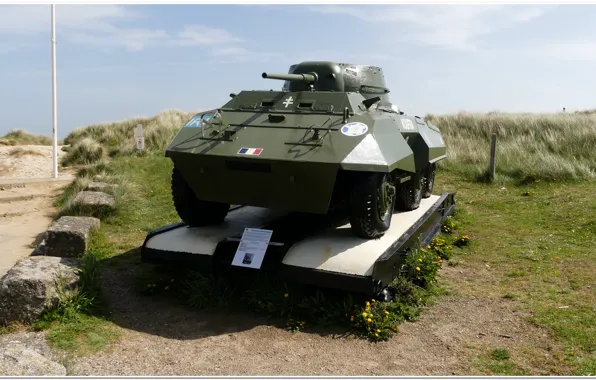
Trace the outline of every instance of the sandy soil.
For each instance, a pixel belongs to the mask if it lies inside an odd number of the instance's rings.
[[[6,188],[0,191],[0,247],[0,277],[4,275],[18,260],[31,254],[36,246],[41,240],[43,234],[49,225],[56,210],[51,203],[59,193],[60,188],[64,187],[67,182],[51,182],[49,183],[34,183]]]
[[[64,171],[60,172],[59,181],[44,181],[52,177],[52,146],[0,146],[0,247],[0,276],[4,275],[6,271],[12,267],[17,260],[30,254],[51,222],[52,214],[56,211],[52,204],[53,200],[59,193],[59,189],[67,184],[71,177],[71,173]],[[66,152],[59,151],[59,157]]]
[[[52,146],[23,145],[21,146],[0,146],[0,180],[18,179],[47,178],[51,178],[53,173],[52,158]],[[58,160],[65,154],[58,146]]]

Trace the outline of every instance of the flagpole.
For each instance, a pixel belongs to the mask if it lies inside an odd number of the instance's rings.
[[[57,151],[57,106],[56,71],[56,43],[55,20],[55,5],[51,3],[51,31],[52,53],[52,107],[53,125],[53,177],[58,179]]]

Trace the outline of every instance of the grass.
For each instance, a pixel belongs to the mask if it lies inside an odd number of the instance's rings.
[[[493,299],[509,299],[518,301],[533,314],[529,321],[536,325],[547,329],[564,346],[565,350],[575,354],[566,360],[575,367],[575,374],[583,375],[594,372],[596,361],[596,331],[595,316],[596,294],[593,290],[593,269],[596,265],[596,260],[592,254],[593,238],[596,234],[596,220],[594,216],[596,201],[592,195],[595,181],[571,182],[554,182],[536,181],[524,186],[506,186],[474,183],[467,180],[458,173],[442,171],[436,180],[440,191],[457,191],[458,221],[473,240],[472,249],[479,254],[462,257],[457,266],[474,272],[490,267],[490,274],[472,278],[462,277],[449,284],[449,290],[462,297],[475,297]],[[529,190],[534,194],[530,196],[523,195]]]
[[[416,319],[420,309],[437,297],[437,287],[425,287],[434,277],[437,254],[467,275],[457,276],[442,284],[453,297],[495,299],[518,303],[532,315],[527,321],[554,336],[556,362],[566,374],[588,375],[596,373],[595,293],[593,289],[593,271],[596,261],[591,253],[596,227],[596,200],[592,197],[596,167],[593,152],[596,147],[596,112],[545,115],[488,113],[484,115],[464,114],[426,117],[441,128],[448,146],[449,159],[441,164],[437,177],[437,192],[456,191],[457,216],[443,226],[443,235],[428,248],[411,257],[408,267],[408,283],[394,283],[394,289],[402,289],[402,298],[395,310],[376,302],[363,303],[339,298],[329,298],[317,292],[306,294],[263,282],[238,298],[243,304],[258,312],[285,318],[290,329],[302,329],[306,320],[348,323],[369,337],[390,332],[401,320]],[[74,147],[84,141],[91,148],[96,141],[102,147],[101,157],[76,153],[85,159],[70,159],[76,163],[100,163],[80,170],[78,184],[73,184],[68,191],[71,195],[98,172],[108,176],[116,173],[127,180],[133,190],[125,205],[126,212],[115,213],[102,224],[100,238],[93,243],[92,249],[102,260],[113,257],[138,246],[150,230],[179,220],[172,205],[170,190],[171,164],[160,151],[189,114],[174,113],[145,120],[149,134],[148,152],[140,157],[134,153],[134,127],[139,120],[96,126],[73,132],[66,140]],[[190,274],[175,280],[186,303],[192,307],[230,307],[225,301],[232,290],[229,284],[214,282],[208,278]],[[493,374],[525,374],[520,365],[522,359],[532,361],[539,367],[544,365],[530,348],[523,353],[497,347],[473,359],[476,367]],[[151,293],[173,291],[163,275],[146,266],[130,262],[139,271],[139,287]],[[497,133],[497,183],[485,183],[491,133]],[[397,319],[386,325],[381,321],[372,328],[368,319],[371,310],[375,317],[388,310]],[[62,333],[64,343],[78,340],[85,330],[72,327],[73,335]],[[413,302],[418,291],[424,293],[423,302]],[[61,207],[68,204],[69,194],[60,199]],[[424,264],[419,272],[416,268],[419,258]]]
[[[486,179],[489,160],[491,136],[494,132],[497,136],[496,167],[496,179],[502,183],[531,181],[537,178],[550,181],[596,179],[596,161],[593,153],[596,149],[596,112],[543,114],[510,114],[493,112],[485,114],[460,113],[455,115],[426,116],[426,120],[435,124],[440,128],[448,148],[448,158],[441,165],[461,174],[468,180],[482,180]]]
[[[101,350],[109,341],[117,338],[118,334],[105,316],[106,306],[101,287],[101,270],[99,261],[100,257],[93,249],[93,243],[97,238],[94,234],[90,250],[80,259],[81,264],[78,270],[80,285],[72,291],[65,291],[59,280],[57,285],[59,302],[55,305],[47,308],[33,326],[34,330],[47,330],[47,339],[49,344],[56,348],[64,350],[71,354],[83,355]]]
[[[30,149],[25,149],[21,147],[15,147],[17,148],[13,148],[9,153],[9,156],[18,158],[26,155],[39,156],[43,156],[43,154],[37,151]]]
[[[52,139],[49,137],[44,135],[34,134],[21,130],[15,129],[17,130],[12,130],[2,137],[0,137],[0,146],[3,145],[13,146],[20,145],[43,145],[47,146],[52,145]]]
[[[596,220],[590,210],[596,209],[596,202],[591,194],[594,182],[533,182],[527,185],[513,185],[487,184],[470,181],[461,173],[442,168],[437,177],[437,192],[456,191],[457,216],[443,225],[443,235],[433,243],[432,251],[456,260],[457,266],[473,273],[490,267],[490,275],[457,278],[444,285],[450,293],[459,297],[475,297],[516,301],[533,314],[528,322],[548,330],[569,354],[562,359],[577,375],[593,373],[596,360],[594,349],[594,307],[596,299],[592,290],[594,259],[591,255],[592,237],[596,232]],[[137,196],[126,213],[121,213],[102,225],[102,232],[106,238],[98,245],[102,257],[114,257],[139,245],[150,230],[179,220],[172,205],[170,190],[171,162],[157,153],[142,157],[120,157],[113,159],[107,167],[127,178],[136,190]],[[251,310],[285,318],[289,316],[288,310],[292,310],[292,317],[287,319],[288,328],[301,329],[306,320],[325,321],[321,316],[308,316],[307,309],[321,310],[330,316],[326,321],[336,323],[338,312],[345,306],[340,299],[323,298],[331,304],[321,309],[322,298],[314,292],[303,295],[291,290],[291,302],[284,297],[286,288],[263,286],[238,298]],[[166,294],[181,290],[189,306],[226,308],[225,296],[230,289],[226,283],[214,283],[200,276],[176,277],[176,281],[185,282],[181,287],[165,289],[167,282],[159,282],[164,273],[154,272],[139,264],[130,262],[139,269],[139,287],[147,289],[147,284],[155,284],[154,289]],[[500,362],[488,354],[477,364],[495,374],[520,373],[515,356]],[[408,309],[408,302],[402,302],[403,309],[393,312],[398,320],[416,319],[419,308]],[[366,305],[358,300],[344,310],[354,310],[353,306],[365,312]],[[342,323],[366,323],[362,320],[348,321],[353,314],[344,313]],[[423,307],[437,296],[429,292],[428,299],[419,306]],[[192,297],[182,289],[199,289]],[[94,169],[86,169],[82,174],[89,175]],[[384,304],[380,310],[390,310]],[[410,272],[416,268],[410,263]],[[369,330],[373,337],[376,330]],[[533,195],[524,195],[529,190]]]
[[[439,165],[461,175],[465,179],[473,181],[486,181],[489,163],[490,139],[494,132],[497,136],[496,169],[496,181],[500,183],[524,183],[539,178],[550,181],[596,179],[596,161],[592,152],[596,149],[596,112],[589,111],[546,114],[510,114],[493,112],[485,114],[460,113],[453,115],[427,115],[425,119],[440,127],[448,148],[448,158]],[[194,114],[168,110],[148,119],[138,118],[118,122],[93,125],[74,130],[65,138],[64,143],[69,146],[61,164],[70,166],[92,164],[111,157],[136,155],[162,151],[187,119]],[[139,153],[136,148],[135,136],[137,124],[142,124],[145,138],[145,152]]]
[[[74,130],[65,138],[64,143],[71,146],[66,150],[67,154],[63,158],[62,165],[67,166],[92,164],[110,157],[138,155],[135,136],[138,123],[143,126],[143,134],[145,142],[145,152],[163,151],[179,129],[194,113],[187,113],[175,110],[168,110],[150,118],[137,118],[111,123],[92,125]]]

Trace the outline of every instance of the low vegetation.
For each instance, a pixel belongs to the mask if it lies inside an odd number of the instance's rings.
[[[18,145],[52,145],[52,139],[48,136],[30,133],[23,130],[17,130],[12,130],[8,133],[2,137],[0,137],[0,146],[3,145],[13,146]]]
[[[43,154],[35,150],[31,149],[26,149],[21,147],[18,147],[11,149],[9,153],[9,156],[18,158],[24,156],[28,155],[35,156],[43,156]]]
[[[115,259],[136,272],[136,288],[141,294],[174,298],[192,308],[215,308],[244,313],[248,310],[273,317],[292,330],[310,329],[315,325],[344,327],[373,340],[385,340],[397,332],[400,323],[413,320],[440,294],[447,293],[453,297],[511,301],[531,314],[527,322],[544,329],[553,335],[556,342],[548,359],[537,357],[531,346],[517,351],[507,347],[494,347],[484,352],[470,351],[470,358],[480,373],[503,375],[525,374],[521,363],[531,363],[543,373],[587,375],[596,373],[595,293],[593,289],[593,269],[596,263],[591,254],[593,237],[596,233],[596,220],[590,211],[596,208],[593,192],[596,163],[591,153],[596,147],[595,112],[546,115],[466,114],[427,117],[445,134],[449,157],[439,168],[436,192],[455,191],[458,212],[441,226],[441,235],[408,256],[402,276],[391,285],[396,302],[385,302],[291,284],[278,283],[261,276],[246,289],[232,282],[217,280],[189,270],[171,272],[163,268],[144,264],[121,254],[139,246],[149,230],[180,220],[173,207],[170,192],[171,163],[161,151],[189,115],[171,111],[143,122],[148,150],[141,155],[135,153],[134,130],[139,120],[96,126],[74,132],[68,137],[70,163],[81,165],[76,178],[56,204],[65,212],[73,195],[97,175],[117,181],[126,178],[127,184],[118,207],[121,211],[107,217],[90,249],[97,259],[99,267],[109,269],[104,264]],[[86,336],[101,336],[101,343],[111,336],[105,318],[94,316],[74,322],[61,322],[49,328],[56,344],[62,347],[72,347]],[[491,133],[497,133],[497,183],[485,183]],[[437,276],[445,263],[462,273],[445,283],[437,282]]]
[[[80,285],[73,290],[66,290],[58,278],[57,285],[59,302],[55,305],[46,309],[32,328],[36,330],[48,330],[47,341],[56,348],[79,354],[96,352],[104,347],[110,340],[118,337],[118,333],[114,330],[105,314],[106,306],[101,287],[101,269],[97,254],[91,248],[81,259],[81,264],[78,273],[80,280]]]
[[[587,112],[544,114],[510,114],[493,112],[484,114],[461,113],[454,115],[426,115],[426,120],[438,126],[443,134],[448,148],[448,158],[440,165],[463,175],[470,180],[486,180],[489,161],[491,134],[497,135],[496,163],[496,179],[500,182],[523,182],[537,179],[553,181],[592,179],[596,178],[596,160],[593,152],[596,150],[596,112]]]
[[[163,151],[178,130],[194,113],[189,113],[173,110],[168,110],[150,118],[137,118],[111,123],[93,125],[73,130],[65,139],[64,143],[70,147],[65,148],[67,154],[63,157],[62,165],[67,166],[92,164],[111,157],[137,155],[139,154],[136,147],[136,129],[138,124],[142,124],[145,147],[143,154],[156,151]]]
[[[135,198],[134,188],[125,177],[114,172],[109,165],[103,162],[99,162],[98,164],[80,168],[77,172],[75,178],[64,190],[54,203],[59,210],[55,218],[63,216],[91,216],[96,217],[103,221],[107,221],[117,215],[126,212],[131,200]],[[75,198],[79,192],[86,190],[92,182],[100,182],[109,185],[101,191],[115,197],[115,203],[114,207],[110,207],[88,206],[84,207],[80,204],[74,202]]]

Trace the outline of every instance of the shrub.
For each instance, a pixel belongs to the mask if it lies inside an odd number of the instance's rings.
[[[10,131],[4,136],[0,138],[0,145],[6,145],[10,146],[21,145],[43,145],[45,146],[52,145],[52,139],[47,136],[37,134],[33,134],[25,131],[16,129]]]
[[[95,163],[101,160],[104,156],[104,150],[101,144],[92,138],[86,137],[75,142],[72,146],[66,153],[61,162],[63,166],[80,165],[86,165]]]

